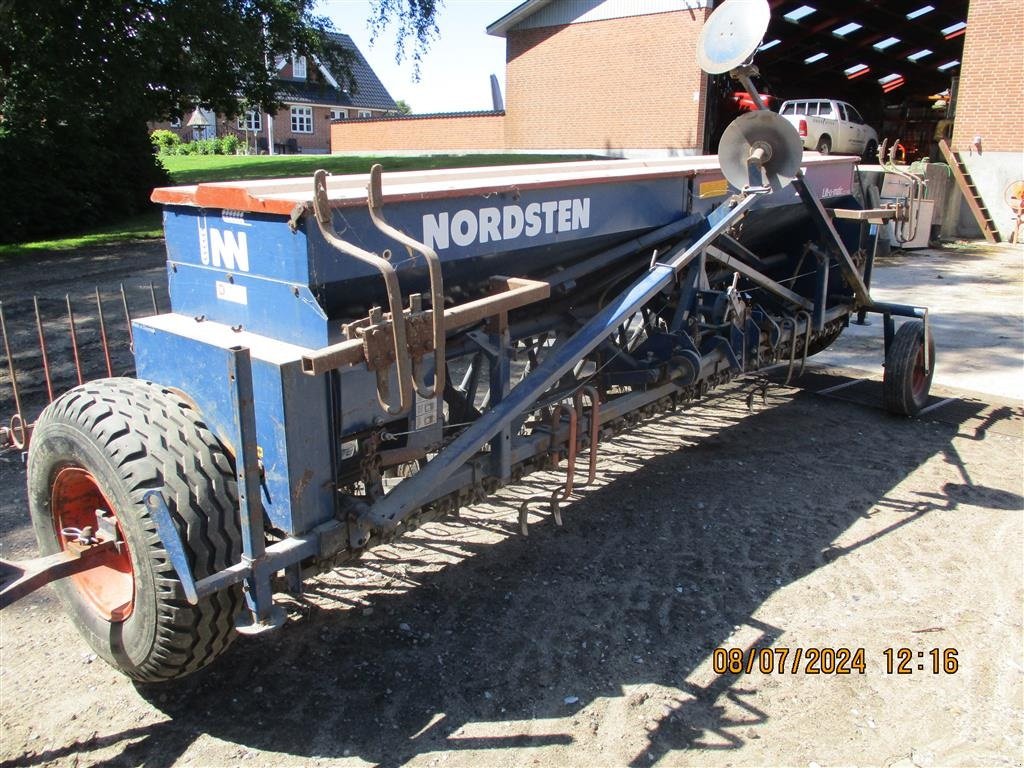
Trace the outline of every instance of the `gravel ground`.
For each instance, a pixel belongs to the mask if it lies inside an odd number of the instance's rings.
[[[1016,365],[1016,383],[1001,395],[953,389],[940,374],[934,402],[950,401],[916,421],[892,418],[877,408],[877,380],[817,393],[863,376],[845,369],[857,354],[878,355],[858,333],[845,334],[795,388],[777,387],[748,415],[741,383],[690,410],[653,420],[602,448],[598,481],[564,509],[564,529],[538,513],[526,539],[516,532],[517,500],[553,487],[555,474],[539,474],[453,521],[429,525],[397,544],[377,549],[360,565],[320,577],[298,598],[282,599],[292,620],[279,632],[240,640],[211,669],[173,686],[135,686],[89,654],[47,588],[0,615],[0,765],[581,765],[1020,765],[1024,760],[1024,564],[1024,471],[1021,345],[985,324],[970,329]],[[162,255],[147,246],[37,264],[0,263],[0,299],[10,308],[29,287],[58,301],[70,285],[86,297],[95,281],[139,288],[160,277]],[[969,302],[969,291],[1007,282],[1019,332],[1022,292],[1019,249],[1000,250],[989,260],[983,245],[969,255],[982,279],[972,283],[963,251],[926,254],[882,264],[875,282],[879,289],[922,260],[936,273],[959,273],[952,293]],[[20,462],[11,452],[0,455],[0,544],[4,557],[32,553]],[[774,662],[789,648],[785,671],[717,672],[714,649],[771,649]],[[807,650],[863,648],[864,674],[808,674]],[[909,674],[888,673],[886,649],[910,648]],[[931,649],[956,650],[956,672],[931,672]],[[955,350],[940,339],[940,359],[955,372]]]

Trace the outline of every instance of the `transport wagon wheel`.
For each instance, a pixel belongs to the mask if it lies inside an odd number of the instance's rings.
[[[883,385],[884,407],[894,415],[915,416],[927,402],[934,368],[934,339],[930,334],[928,352],[930,367],[926,372],[924,350],[924,322],[915,320],[906,322],[896,331],[886,358]]]
[[[97,527],[97,509],[112,513],[123,545],[120,553],[112,551],[99,567],[53,584],[73,622],[97,654],[130,677],[143,682],[156,682],[184,676],[210,663],[234,638],[234,617],[241,605],[240,588],[221,591],[190,606],[142,498],[148,490],[161,490],[180,533],[196,580],[239,560],[241,536],[236,506],[237,488],[231,460],[193,407],[174,393],[148,382],[122,378],[99,380],[75,388],[52,403],[39,418],[28,455],[28,486],[30,513],[42,555],[54,554],[66,546],[61,529]]]
[[[820,154],[825,155],[830,154],[832,147],[830,136],[824,135],[819,140],[816,149]]]

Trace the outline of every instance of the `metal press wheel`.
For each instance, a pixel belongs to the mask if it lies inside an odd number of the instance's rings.
[[[231,460],[192,405],[170,391],[148,382],[124,378],[98,380],[71,390],[48,406],[37,422],[28,457],[28,488],[30,512],[41,555],[53,554],[67,547],[69,529],[99,528],[99,515],[111,514],[122,546],[105,554],[98,567],[52,583],[72,621],[98,656],[137,681],[156,682],[182,677],[210,663],[234,640],[234,618],[242,603],[238,586],[189,605],[142,496],[149,490],[162,490],[197,580],[240,560],[241,544],[236,482]]]
[[[925,369],[924,322],[914,320],[903,323],[896,332],[886,357],[883,384],[883,397],[885,409],[894,414],[908,417],[917,415],[927,402],[935,365],[934,336],[929,334],[928,358],[930,365]]]

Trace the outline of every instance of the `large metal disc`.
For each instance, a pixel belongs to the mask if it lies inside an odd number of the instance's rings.
[[[718,74],[727,72],[742,64],[750,58],[760,45],[768,28],[771,13],[767,0],[725,0],[709,17],[702,28],[697,55],[700,67],[709,74]]]
[[[769,186],[774,191],[779,191],[790,184],[801,164],[803,149],[802,141],[796,129],[787,120],[768,110],[758,110],[743,114],[732,122],[725,130],[719,144],[719,162],[723,174],[732,186],[740,190],[749,186]],[[758,159],[751,163],[752,156]]]

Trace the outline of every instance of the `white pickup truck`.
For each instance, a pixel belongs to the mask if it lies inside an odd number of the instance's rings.
[[[836,153],[860,155],[870,162],[874,161],[878,145],[878,137],[876,131],[866,124],[856,109],[845,102],[826,99],[802,99],[785,101],[780,108],[778,113],[796,127],[806,149],[815,150],[822,154]]]

